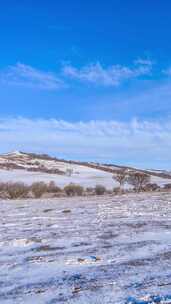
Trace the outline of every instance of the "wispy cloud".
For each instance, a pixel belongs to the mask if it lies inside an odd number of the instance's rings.
[[[57,90],[63,87],[64,85],[63,81],[55,74],[50,72],[46,72],[35,68],[25,64],[19,63],[15,64],[17,65],[7,67],[5,70],[1,71],[0,76],[0,82],[3,83],[10,85],[20,86],[32,88],[36,88],[44,90]]]
[[[151,68],[154,63],[152,60],[148,59],[139,58],[135,60],[134,63],[139,65],[150,66],[151,66]]]
[[[9,66],[5,69],[0,71],[0,83],[17,86],[21,86],[31,88],[37,88],[43,90],[57,90],[69,86],[70,80],[73,79],[102,86],[117,86],[126,80],[136,78],[140,76],[147,75],[151,74],[152,66],[152,62],[148,60],[139,59],[134,62],[134,65],[131,67],[124,66],[118,65],[113,65],[105,68],[98,62],[94,64],[90,64],[79,69],[73,66],[68,64],[63,66],[62,71],[52,72],[47,72],[25,64],[21,63],[20,62],[13,66]]]
[[[0,130],[1,152],[18,149],[21,150],[39,152],[46,152],[62,158],[87,160],[128,164],[145,167],[168,167],[171,162],[171,120],[163,122],[140,121],[134,120],[125,123],[117,121],[100,121],[78,122],[73,123],[51,119],[47,120],[43,119],[36,120],[23,118],[15,118],[11,119],[0,119]]]
[[[138,59],[132,67],[123,66],[119,65],[113,65],[106,68],[105,68],[98,62],[94,64],[90,64],[79,69],[71,65],[65,65],[63,68],[63,74],[66,76],[80,81],[87,82],[98,85],[109,86],[117,86],[126,80],[139,77],[139,76],[148,75],[151,73],[152,67],[152,62],[148,60]]]

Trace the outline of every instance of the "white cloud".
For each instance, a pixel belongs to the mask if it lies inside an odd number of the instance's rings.
[[[114,121],[100,121],[78,122],[72,123],[65,121],[60,121],[53,119],[48,120],[42,119],[10,118],[12,119],[0,119],[0,130],[1,152],[5,152],[11,150],[21,150],[48,153],[63,158],[87,160],[128,164],[145,167],[152,167],[163,168],[168,166],[171,162],[171,121],[161,122],[139,121],[135,120],[125,123]]]
[[[135,64],[147,66],[151,66],[155,63],[151,60],[149,59],[138,58],[138,59],[134,61]]]
[[[79,69],[71,65],[65,65],[63,68],[63,74],[68,77],[78,80],[91,83],[93,84],[107,86],[117,86],[124,81],[129,79],[136,78],[143,75],[149,75],[151,72],[152,66],[152,62],[145,60],[139,59],[132,68],[130,67],[118,65],[108,66],[110,67],[105,68],[99,63],[91,64],[83,67]]]
[[[18,63],[13,66],[9,66],[5,69],[0,71],[0,82],[8,85],[21,86],[31,88],[36,88],[44,90],[57,90],[67,86],[66,84],[70,79],[74,79],[98,85],[105,86],[117,86],[124,81],[129,79],[136,78],[143,75],[149,75],[151,71],[152,67],[152,62],[148,60],[139,59],[134,62],[133,67],[130,67],[118,65],[114,65],[104,68],[100,63],[90,64],[79,69],[71,65],[64,65],[62,72],[57,71],[57,73],[48,72],[37,69],[36,68],[22,63]]]
[[[0,73],[0,82],[3,83],[10,85],[22,86],[32,88],[36,88],[44,90],[57,90],[64,86],[64,84],[61,79],[58,78],[54,73],[42,71],[27,65],[20,63],[18,63],[14,66],[10,66],[8,67]]]

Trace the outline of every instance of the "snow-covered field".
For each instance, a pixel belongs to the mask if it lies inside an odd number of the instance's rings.
[[[6,170],[0,169],[0,182],[10,182],[8,181],[17,182],[23,182],[27,184],[32,184],[33,182],[42,181],[46,182],[53,181],[59,186],[62,187],[70,183],[76,183],[84,187],[93,187],[97,185],[97,184],[101,184],[110,190],[119,185],[113,178],[113,174],[108,172],[103,171],[82,166],[73,166],[73,174],[70,176],[65,175],[51,174],[39,172],[31,172],[24,170]],[[167,183],[171,183],[171,179],[162,178],[153,176],[152,175],[151,180],[152,183],[156,183],[161,186]]]
[[[86,198],[67,198],[48,200],[34,200],[0,201],[1,220],[0,225],[0,304],[28,304],[32,303],[43,304],[67,303],[72,304],[145,303],[171,303],[171,194],[167,193],[144,193],[119,196],[110,196]],[[162,296],[163,302],[159,301]]]
[[[117,184],[112,178],[112,173],[110,173],[90,168],[82,166],[75,166],[74,169],[73,174],[70,176],[65,175],[51,174],[39,172],[31,172],[24,170],[0,170],[0,182],[15,181],[21,181],[27,184],[30,184],[34,182],[41,181],[48,182],[50,181],[54,181],[58,186],[62,187],[72,182],[75,183],[79,184],[85,187],[92,187],[96,185],[97,184],[101,184],[110,189],[117,185]]]

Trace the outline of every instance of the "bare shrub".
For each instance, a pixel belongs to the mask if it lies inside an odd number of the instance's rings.
[[[117,195],[117,194],[121,194],[122,191],[120,187],[114,187],[113,189],[113,193]]]
[[[6,192],[8,191],[0,191],[0,198],[3,199],[10,199],[10,197],[8,193]]]
[[[0,193],[2,191],[6,191],[7,187],[7,183],[0,182]]]
[[[112,193],[114,192],[110,189],[106,190],[106,193],[110,195],[114,194]]]
[[[69,196],[73,196],[77,195],[80,196],[82,195],[84,190],[82,186],[75,184],[71,183],[71,184],[65,186],[64,189],[65,193]]]
[[[96,195],[102,195],[106,192],[106,188],[102,185],[96,185],[95,190]]]
[[[144,186],[145,187],[149,182],[150,184],[150,176],[147,174],[139,172],[132,172],[134,173],[130,173],[127,179],[128,183],[134,186],[135,187],[135,191],[138,192],[142,190]]]
[[[55,193],[63,191],[62,190],[62,189],[56,185],[54,181],[50,181],[48,185],[47,186],[47,192],[51,193]]]
[[[94,194],[94,188],[92,187],[87,187],[86,190],[87,194]]]
[[[171,183],[168,183],[164,185],[164,189],[167,190],[171,190]]]
[[[87,192],[91,192],[95,190],[94,189],[93,187],[87,187],[86,190]]]
[[[117,174],[116,172],[116,175],[113,175],[113,179],[114,179],[119,183],[120,187],[121,188],[127,180],[127,175],[126,170],[119,170]]]
[[[6,183],[5,186],[4,190],[8,193],[10,199],[23,198],[27,197],[29,190],[29,186],[28,186],[21,182],[15,182],[17,183],[8,182],[10,183]]]
[[[155,183],[147,183],[143,188],[144,191],[155,191],[160,189],[160,187]]]
[[[32,184],[30,190],[31,188],[32,193],[34,194],[35,198],[40,198],[43,194],[47,192],[48,188],[47,184],[43,182],[36,182]]]

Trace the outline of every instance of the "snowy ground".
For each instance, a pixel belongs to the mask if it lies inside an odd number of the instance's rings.
[[[34,182],[41,181],[47,182],[54,181],[58,186],[63,187],[71,182],[79,184],[86,188],[87,187],[93,187],[97,185],[97,184],[101,184],[110,190],[119,185],[113,178],[113,174],[108,172],[103,171],[82,166],[72,165],[67,167],[73,169],[73,174],[70,176],[64,175],[50,174],[39,172],[31,172],[24,170],[4,170],[0,169],[0,182],[6,182],[10,181],[15,182],[23,182],[27,184],[30,184]],[[153,176],[152,175],[151,180],[152,183],[156,183],[161,186],[167,183],[171,183],[171,179],[167,179]],[[125,187],[129,187],[128,185]]]
[[[1,201],[0,206],[1,219],[0,226],[0,304],[28,304],[32,303],[43,304],[67,303],[74,304],[153,303],[171,303],[171,193],[160,193],[148,194],[132,194],[120,196],[113,196],[85,198],[67,198],[48,200],[35,200]],[[163,297],[163,302],[159,302],[159,297]]]
[[[80,165],[81,169],[75,168],[74,173],[70,176],[64,175],[50,174],[39,172],[31,172],[24,170],[9,170],[11,171],[4,170],[0,170],[0,182],[15,181],[21,181],[27,183],[25,184],[30,184],[33,182],[42,181],[46,182],[53,181],[59,186],[62,187],[72,182],[77,183],[85,187],[92,187],[96,185],[97,184],[101,184],[110,189],[117,185],[112,178],[112,174],[110,173],[86,167],[81,166]]]

